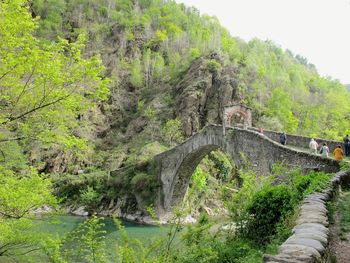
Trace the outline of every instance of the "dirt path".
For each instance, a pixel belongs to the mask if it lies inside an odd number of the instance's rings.
[[[334,223],[330,225],[330,246],[329,244],[331,257],[332,260],[329,262],[344,263],[350,263],[350,235],[348,232],[344,237],[346,238],[341,238],[341,234],[343,230],[341,229],[340,220],[340,213],[339,209],[340,207],[341,206],[337,205],[337,210],[335,214],[334,215]],[[341,198],[340,198],[336,201],[339,205],[339,202],[341,202]]]

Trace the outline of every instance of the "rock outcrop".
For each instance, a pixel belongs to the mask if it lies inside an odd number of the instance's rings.
[[[240,99],[237,96],[236,88],[235,73],[232,67],[224,66],[222,59],[218,54],[213,53],[205,57],[200,58],[193,62],[189,69],[175,87],[176,101],[176,114],[182,122],[185,135],[190,136],[201,129],[207,124],[218,124],[222,123],[222,107]],[[214,71],[212,64],[217,65]]]

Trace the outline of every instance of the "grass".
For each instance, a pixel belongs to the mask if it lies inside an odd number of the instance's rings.
[[[347,240],[347,235],[350,231],[350,192],[348,191],[342,194],[340,201],[339,212],[340,210],[340,239],[343,240]]]

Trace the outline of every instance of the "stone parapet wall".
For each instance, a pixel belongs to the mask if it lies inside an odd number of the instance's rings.
[[[308,148],[311,137],[308,137],[296,135],[287,134],[287,145],[295,146],[297,147],[304,148]],[[338,145],[342,145],[342,142],[333,140],[329,140],[318,138],[314,138],[316,141],[320,146],[324,143],[326,143],[330,150],[330,152],[334,152],[333,151],[337,146]],[[281,133],[276,131],[264,130],[264,135],[273,140],[274,141],[279,142],[279,137]],[[258,129],[254,127],[251,127],[248,129],[258,131]]]
[[[332,198],[333,194],[339,185],[344,181],[349,180],[350,175],[350,171],[341,171],[336,173],[332,180],[331,179],[330,187],[320,192],[317,192],[309,195],[303,200],[303,204],[301,206],[299,218],[297,220],[296,225],[293,229],[293,235],[288,238],[280,247],[277,255],[264,255],[263,261],[266,263],[294,263],[303,262],[305,263],[320,262],[327,248],[329,241],[329,228],[328,213],[326,205],[326,202]]]

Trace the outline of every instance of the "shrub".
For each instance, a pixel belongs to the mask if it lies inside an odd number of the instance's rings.
[[[87,206],[88,209],[90,213],[94,212],[98,205],[100,200],[99,193],[95,191],[93,187],[88,186],[87,188],[81,191],[80,192],[80,199],[83,205]]]
[[[207,68],[209,71],[211,73],[216,75],[217,74],[221,71],[222,67],[220,63],[213,59],[212,59],[207,62]]]
[[[220,181],[225,182],[232,178],[233,173],[234,165],[229,157],[224,153],[220,151],[214,151],[209,154],[209,159],[214,162],[214,166],[217,170],[217,176],[216,176]]]
[[[107,18],[108,16],[108,8],[106,6],[102,6],[99,8],[99,12],[101,16]]]
[[[329,181],[332,175],[322,172],[310,172],[309,174],[305,175],[304,175],[300,173],[293,173],[290,175],[290,179],[293,187],[294,187],[300,198],[307,195],[317,191],[320,191],[324,189],[329,185]]]
[[[167,147],[156,141],[143,145],[141,148],[137,153],[136,151],[137,156],[136,157],[136,161],[140,163],[141,162],[151,162],[154,156],[167,150]]]
[[[182,125],[181,121],[177,118],[173,119],[171,119],[166,122],[163,126],[162,128],[162,132],[163,138],[166,143],[170,145],[175,145],[182,141],[183,139],[182,129]]]
[[[293,211],[294,206],[296,203],[296,198],[295,194],[289,186],[285,184],[274,186],[266,186],[261,190],[255,193],[248,207],[248,211],[250,216],[246,225],[243,230],[245,235],[252,240],[261,245],[266,244],[275,233],[276,235],[276,228],[277,224]]]

